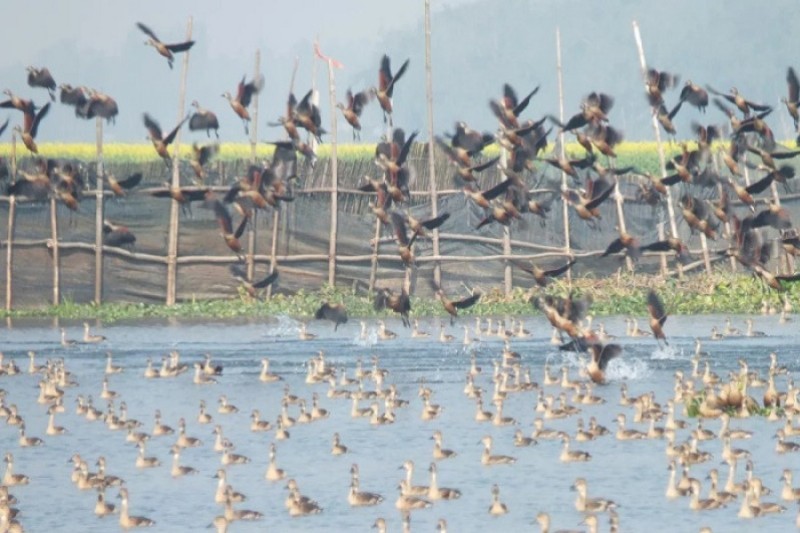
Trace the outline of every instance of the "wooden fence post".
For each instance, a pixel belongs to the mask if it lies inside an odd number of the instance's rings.
[[[438,217],[438,199],[435,169],[433,95],[432,68],[431,35],[430,0],[425,0],[425,63],[428,130],[428,160],[430,187],[431,217]],[[439,229],[435,228],[432,235],[433,255],[438,257],[440,253],[439,238]],[[441,263],[438,261],[434,263],[433,278],[437,286],[441,286]],[[380,222],[379,220],[376,231],[376,241],[379,237]]]
[[[166,305],[171,306],[176,303],[177,285],[177,263],[179,220],[179,211],[180,207],[177,201],[173,199],[170,205],[170,214],[168,244],[167,267]],[[178,121],[183,120],[184,114],[186,87],[190,52],[186,51],[184,55],[178,107]],[[173,142],[172,178],[171,186],[176,188],[180,186],[180,132],[179,130]],[[187,25],[186,41],[191,40],[193,23],[193,18],[189,17]]]
[[[562,124],[564,123],[564,96],[561,45],[560,28],[556,27],[556,43],[557,71],[559,102],[559,119]],[[562,195],[564,238],[565,242],[564,249],[566,255],[571,256],[569,212],[569,204],[566,198]],[[561,159],[566,159],[565,144],[565,135],[562,129],[559,133],[560,155]],[[562,169],[561,174],[561,187],[562,193],[567,191],[567,175]],[[570,268],[566,271],[567,284],[571,288],[572,277]]]
[[[16,198],[14,194],[9,197],[9,207],[6,249],[6,289],[5,310],[12,310],[13,300],[13,244],[16,215]]]
[[[665,156],[660,133],[660,127],[656,115],[652,114],[652,123],[656,140],[662,178],[667,176]],[[634,35],[638,52],[640,65],[643,77],[647,76],[647,66],[638,23],[635,20],[632,22]],[[678,234],[674,208],[672,200],[670,188],[667,187],[666,199],[671,233],[674,238],[678,238]],[[662,254],[662,270],[666,271],[666,253]],[[677,261],[677,272],[681,278],[683,274],[682,265]],[[707,249],[704,245],[707,268],[709,268]],[[660,233],[658,238],[664,238]],[[703,235],[702,242],[705,243]]]
[[[60,258],[58,238],[57,200],[54,196],[50,200],[50,217],[53,267],[52,290],[53,294],[52,299],[52,305],[57,306],[60,302]]]
[[[256,241],[258,210],[253,208],[249,225],[248,238],[248,250],[246,256],[246,276],[248,280],[252,282],[254,277],[254,257],[256,249]],[[250,124],[251,164],[255,165],[257,160],[258,124],[259,95],[261,91],[258,91],[255,95],[252,105],[252,120]],[[255,55],[255,62],[253,79],[258,80],[260,76],[260,50],[257,49]]]
[[[335,84],[332,61],[327,59],[331,122],[331,151],[330,155],[331,161],[331,212],[329,245],[328,284],[334,287],[335,283],[336,266],[338,215],[338,165],[337,142],[337,122]]]
[[[97,152],[96,187],[95,245],[95,271],[94,302],[98,305],[102,303],[103,285],[104,274],[103,269],[103,235],[104,213],[104,170],[103,147],[103,119],[100,117],[96,117],[96,148]]]

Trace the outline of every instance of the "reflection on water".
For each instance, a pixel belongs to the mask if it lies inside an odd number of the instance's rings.
[[[212,450],[214,424],[221,424],[224,434],[251,463],[228,467],[228,481],[249,499],[235,507],[258,510],[267,517],[259,523],[236,522],[231,531],[366,531],[378,516],[386,518],[391,532],[400,530],[400,517],[394,506],[403,460],[415,461],[414,484],[427,484],[435,430],[442,430],[444,447],[458,451],[457,457],[438,463],[439,485],[461,489],[463,497],[412,514],[412,531],[433,531],[438,518],[446,518],[451,531],[535,529],[531,524],[539,511],[550,512],[554,529],[577,528],[582,516],[573,509],[575,494],[568,489],[577,476],[588,479],[590,494],[617,500],[622,531],[645,531],[657,523],[659,531],[696,531],[705,524],[717,531],[790,531],[797,509],[791,504],[787,513],[747,522],[737,519],[738,502],[718,512],[689,512],[687,499],[669,501],[664,497],[668,476],[664,441],[619,442],[611,437],[572,445],[593,455],[589,463],[561,464],[558,459],[562,444],[546,440],[531,448],[514,448],[513,433],[518,428],[528,435],[535,415],[536,393],[510,393],[503,414],[517,419],[518,426],[496,427],[475,422],[475,404],[462,393],[472,351],[482,371],[475,383],[487,391],[484,409],[491,409],[492,361],[499,358],[503,343],[492,338],[464,347],[461,324],[445,328],[456,340],[446,344],[438,342],[438,320],[420,324],[432,337],[413,340],[396,320],[386,325],[401,336],[397,341],[377,341],[375,322],[368,323],[368,338],[362,341],[357,319],[334,332],[328,323],[311,322],[308,329],[320,337],[307,343],[297,340],[298,322],[284,317],[266,322],[146,322],[116,325],[96,330],[110,339],[108,343],[63,349],[52,321],[16,321],[0,333],[3,354],[27,370],[27,350],[36,350],[37,362],[62,356],[80,385],[65,392],[65,413],[57,415],[56,423],[69,429],[68,436],[47,436],[45,407],[37,403],[36,376],[0,377],[7,404],[15,404],[26,421],[28,434],[46,439],[43,448],[19,448],[17,428],[0,425],[1,451],[13,451],[16,471],[31,476],[30,486],[14,488],[23,525],[30,531],[116,531],[116,517],[97,519],[92,513],[96,496],[92,491],[79,491],[71,482],[70,456],[79,451],[94,472],[98,456],[106,457],[108,474],[123,476],[129,489],[131,513],[153,517],[158,531],[201,531],[223,510],[213,501],[220,455]],[[662,406],[672,395],[673,374],[678,368],[689,372],[695,337],[707,337],[712,325],[722,325],[723,316],[671,317],[665,328],[671,345],[659,349],[652,339],[617,339],[626,347],[623,357],[608,364],[609,385],[594,390],[607,404],[581,407],[581,418],[596,417],[599,423],[613,429],[616,414],[628,410],[619,405],[619,381],[626,380],[631,397],[653,390]],[[203,439],[203,447],[183,450],[180,463],[198,469],[198,475],[173,480],[169,473],[174,436],[151,437],[146,454],[158,457],[163,466],[145,471],[134,468],[137,451],[122,432],[109,430],[102,422],[88,422],[74,412],[77,395],[93,396],[95,407],[106,408],[101,396],[105,354],[108,350],[125,372],[109,377],[109,385],[127,404],[129,417],[143,421],[142,431],[152,432],[155,409],[161,409],[163,422],[176,428],[181,417],[187,420],[187,434]],[[396,383],[400,397],[410,401],[410,406],[398,409],[396,424],[380,427],[350,416],[351,401],[327,398],[327,385],[305,385],[307,359],[322,349],[328,362],[353,377],[357,358],[369,369],[373,354],[388,372],[384,388]],[[310,404],[315,391],[330,418],[289,428],[291,439],[276,442],[277,464],[296,480],[302,493],[317,500],[324,509],[321,515],[291,519],[283,503],[287,495],[283,482],[271,483],[264,478],[274,431],[253,434],[248,427],[252,408],[274,423],[280,412],[284,384]],[[795,373],[800,367],[797,327],[778,325],[776,317],[758,317],[754,326],[769,336],[705,342],[713,371],[724,377],[745,357],[751,369],[765,376],[771,350]],[[759,418],[733,421],[735,426],[755,431],[754,439],[737,444],[752,451],[756,474],[775,492],[782,469],[800,464],[795,456],[778,456],[774,450],[776,424]],[[534,338],[511,341],[536,382],[543,381],[543,363],[570,366],[570,379],[577,379],[580,360],[573,354],[560,354],[550,343],[550,328],[540,318],[525,320]],[[190,372],[173,379],[147,380],[142,376],[148,356],[158,365],[170,350],[179,350],[183,362],[199,361],[206,352],[225,369],[216,385],[194,386]],[[359,464],[361,489],[382,493],[386,501],[372,508],[351,508],[347,503],[350,464]],[[517,457],[515,466],[481,467],[481,436],[492,435],[495,453]],[[438,420],[421,421],[422,403],[417,394],[421,379],[433,392],[431,402],[445,407]],[[720,462],[721,442],[708,440],[699,446],[715,455],[711,463],[691,468],[707,494],[706,472]],[[510,513],[501,517],[490,517],[491,487],[496,483]],[[270,357],[270,370],[284,376],[284,382],[266,384],[258,381],[261,357]],[[337,457],[330,454],[333,432],[338,432],[350,453]],[[575,433],[576,416],[561,420],[548,420],[546,426]],[[240,412],[227,415],[217,413],[218,397],[224,393]],[[196,420],[201,399],[206,402],[215,422],[203,426]],[[622,334],[622,318],[605,320],[608,332]],[[83,336],[79,324],[60,322],[74,339]],[[118,503],[114,488],[107,490],[108,500]],[[547,394],[559,395],[560,388],[546,387]],[[299,417],[298,406],[289,407],[290,416]],[[647,430],[629,418],[629,428]],[[706,427],[718,430],[718,421],[708,421]],[[778,378],[778,388],[785,389],[786,377]],[[601,530],[607,530],[607,519],[602,516]],[[761,389],[750,393],[760,399]]]

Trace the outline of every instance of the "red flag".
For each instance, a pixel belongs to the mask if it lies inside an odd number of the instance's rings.
[[[315,41],[313,46],[315,55],[320,59],[329,63],[334,67],[339,69],[343,69],[345,67],[342,63],[335,59],[325,55],[322,52],[318,41]]]

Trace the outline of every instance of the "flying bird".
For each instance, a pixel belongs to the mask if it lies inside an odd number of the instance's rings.
[[[195,43],[195,41],[191,40],[179,43],[171,44],[166,44],[161,41],[150,28],[140,22],[137,22],[137,27],[149,37],[145,44],[153,47],[159,54],[167,59],[170,70],[173,68],[174,57],[173,53],[178,53],[188,51]]]
[[[249,134],[248,124],[251,119],[248,109],[254,95],[258,94],[264,85],[264,78],[262,74],[258,79],[245,83],[245,76],[243,76],[237,87],[237,92],[235,97],[228,92],[223,93],[222,97],[226,98],[234,112],[242,119],[244,125],[245,133]]]

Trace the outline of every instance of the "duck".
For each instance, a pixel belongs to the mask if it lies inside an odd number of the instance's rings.
[[[531,437],[528,437],[523,434],[522,430],[516,429],[514,437],[514,445],[517,447],[525,447],[539,444],[537,440]]]
[[[377,493],[361,491],[358,490],[358,486],[355,482],[351,482],[348,495],[348,502],[351,506],[355,507],[372,506],[377,505],[384,501],[383,496]]]
[[[149,457],[145,455],[145,444],[146,443],[142,442],[137,443],[138,452],[136,461],[135,466],[140,469],[151,468],[159,467],[161,463],[159,459],[155,457]]]
[[[437,466],[435,462],[431,462],[429,467],[430,479],[429,490],[428,488],[427,498],[432,501],[441,500],[453,500],[461,497],[461,491],[453,488],[439,487],[437,480]]]
[[[430,337],[430,333],[426,332],[427,331],[420,330],[419,323],[418,319],[414,319],[413,324],[411,335],[412,338],[426,338]]]
[[[489,509],[489,514],[493,516],[498,516],[503,515],[508,513],[508,509],[506,504],[502,503],[499,499],[499,488],[497,484],[494,484],[492,488],[492,503]]]
[[[479,441],[483,444],[484,448],[481,458],[481,463],[485,466],[487,466],[514,464],[518,460],[514,457],[506,455],[492,455],[491,452],[493,440],[491,436],[487,435]]]
[[[626,418],[624,414],[618,414],[616,418],[618,426],[615,436],[617,440],[640,440],[648,438],[646,433],[637,430],[629,429],[625,429]]]
[[[781,492],[781,499],[785,501],[800,501],[800,488],[792,488],[792,479],[793,475],[791,469],[784,469],[779,480],[783,482],[783,486]]]
[[[43,445],[44,443],[43,439],[36,437],[27,436],[25,432],[25,427],[24,423],[19,426],[19,436],[18,443],[20,447],[34,447]]]
[[[300,340],[305,341],[316,339],[317,335],[307,331],[307,326],[306,322],[301,322],[298,335]]]
[[[83,323],[84,328],[83,343],[100,343],[105,341],[108,339],[102,335],[92,334],[90,331],[90,326],[88,322]]]
[[[269,451],[269,460],[268,467],[265,474],[265,478],[269,481],[278,481],[284,479],[286,475],[284,469],[277,468],[276,461],[276,448],[274,443],[271,443]]]
[[[242,493],[234,491],[231,486],[227,483],[227,474],[225,469],[219,468],[215,473],[214,478],[218,479],[216,492],[215,493],[215,503],[224,504],[228,499],[233,503],[240,503],[246,501],[247,497]]]
[[[269,421],[260,419],[260,412],[258,409],[254,409],[251,413],[250,420],[250,430],[253,432],[263,432],[268,431],[273,428]]]
[[[155,525],[155,521],[149,518],[140,516],[129,516],[129,494],[127,488],[123,487],[119,491],[118,497],[120,498],[120,515],[119,524],[124,530],[141,527],[150,527]]]
[[[753,320],[750,318],[746,319],[747,327],[745,334],[745,336],[750,337],[765,337],[766,333],[762,331],[753,330]]]
[[[337,431],[333,436],[333,439],[331,451],[332,455],[343,455],[348,453],[348,447],[341,443],[340,435]]]
[[[263,383],[270,383],[282,380],[282,378],[278,375],[269,371],[269,366],[270,362],[268,358],[261,358],[261,370],[259,376],[259,380]]]
[[[378,328],[377,335],[380,340],[392,340],[397,338],[397,334],[392,331],[387,329],[384,321],[380,320],[378,322]]]
[[[176,442],[176,445],[182,448],[197,447],[201,446],[202,442],[199,438],[188,436],[186,433],[186,424],[185,419],[181,418],[179,421],[178,438]]]
[[[112,360],[112,354],[109,350],[106,355],[106,365],[104,371],[106,375],[120,373],[124,370],[122,366],[113,365]]]
[[[561,437],[563,445],[559,458],[560,462],[586,462],[591,460],[591,455],[587,452],[577,450],[573,451],[569,449],[570,442],[570,438],[566,433],[562,433]]]
[[[186,475],[197,474],[198,472],[196,469],[190,466],[184,466],[180,465],[180,452],[181,448],[174,444],[170,449],[170,453],[174,456],[170,473],[173,478],[182,477]]]
[[[250,462],[250,458],[240,454],[232,453],[231,452],[234,448],[234,446],[229,440],[225,439],[224,446],[221,458],[221,463],[223,466],[236,465],[246,464]]]
[[[442,432],[439,430],[435,430],[431,438],[434,442],[433,457],[436,460],[443,460],[455,457],[458,454],[454,450],[442,448]]]
[[[401,488],[404,494],[423,497],[427,495],[429,490],[429,486],[421,485],[413,485],[412,482],[414,467],[414,462],[411,460],[406,460],[401,467],[406,472],[406,476],[401,484]]]
[[[201,424],[209,424],[213,422],[213,418],[211,414],[208,413],[206,409],[207,409],[206,404],[204,400],[200,400],[199,407],[199,412],[197,418],[197,422]]]
[[[597,512],[605,512],[616,507],[616,503],[612,500],[601,498],[588,498],[588,485],[585,478],[577,478],[571,487],[571,490],[576,491],[578,495],[575,501],[575,509],[579,512],[586,512],[590,513]]]
[[[699,495],[700,493],[700,485],[699,481],[695,480],[691,484],[691,497],[689,505],[689,509],[696,511],[718,509],[725,506],[723,502],[714,499],[708,498],[701,499]]]
[[[14,460],[13,456],[11,452],[5,453],[4,461],[6,464],[6,469],[2,479],[2,484],[8,486],[28,485],[30,483],[30,479],[27,475],[21,474],[16,474],[13,472]]]
[[[154,425],[153,429],[151,433],[154,436],[158,436],[171,435],[175,433],[174,429],[170,426],[162,423],[161,418],[161,412],[157,409],[155,413],[155,418]]]
[[[726,317],[725,321],[726,325],[722,332],[726,337],[741,336],[742,332],[738,329],[732,326],[732,322],[730,317]]]
[[[238,413],[239,409],[234,405],[229,403],[226,395],[221,395],[218,400],[219,406],[217,411],[221,414],[231,414]]]
[[[397,500],[395,502],[395,508],[402,512],[406,512],[414,510],[428,508],[432,507],[432,503],[424,498],[404,493],[404,487],[402,482],[398,487],[399,493]]]
[[[116,511],[114,504],[106,502],[105,497],[104,487],[100,487],[98,490],[97,498],[94,511],[94,514],[99,517],[103,517],[112,514]]]
[[[800,451],[800,444],[796,443],[797,442],[785,441],[786,436],[783,429],[779,429],[776,433],[777,442],[775,447],[775,451],[780,454],[795,452]]]

